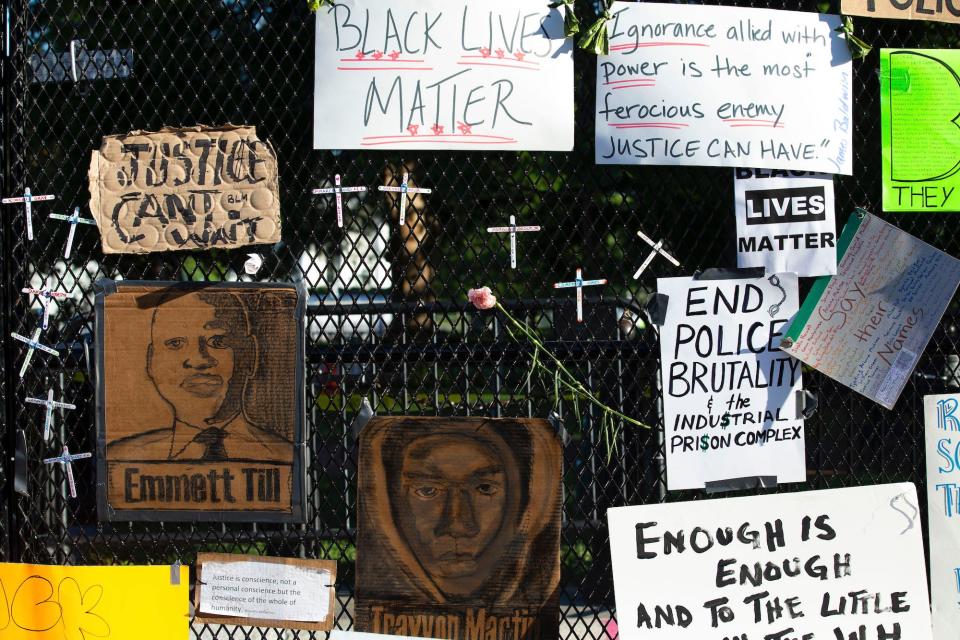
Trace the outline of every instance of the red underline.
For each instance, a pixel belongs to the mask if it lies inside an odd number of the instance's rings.
[[[735,124],[731,125],[731,128],[746,127],[755,127],[778,128],[784,128],[784,124],[762,124],[759,123],[755,124]]]
[[[500,60],[520,63],[534,65],[539,66],[539,63],[530,61],[507,57],[499,58],[500,57],[482,56],[461,56],[461,60],[469,60],[473,59],[478,60]]]
[[[361,145],[366,146],[374,146],[393,143],[394,142],[430,142],[452,144],[514,144],[518,141],[514,139],[495,136],[453,136],[440,135],[436,136],[380,136],[366,137],[361,141]],[[373,139],[383,139],[382,141],[376,142],[366,142]],[[477,138],[472,140],[468,138]]]
[[[652,122],[648,123],[608,123],[608,126],[614,127],[619,129],[632,128],[644,128],[648,127],[655,128],[673,128],[677,129],[690,126],[690,124],[670,122]]]
[[[668,46],[685,46],[708,47],[711,45],[700,43],[680,42],[672,41],[670,42],[646,42],[616,45],[608,47],[611,51],[630,50],[637,48]]]
[[[613,87],[612,86],[612,90],[617,90],[626,88],[643,87],[651,87],[655,86],[655,83],[635,83],[633,84],[625,84]]]
[[[635,78],[630,78],[632,79],[627,79],[612,81],[605,82],[604,85],[611,85],[627,83],[639,82],[644,81],[655,82],[655,79]]]
[[[416,63],[420,63],[424,62],[424,59],[377,59],[372,57],[368,59],[366,58],[361,59],[359,58],[352,58],[340,59],[341,62],[359,62],[368,63],[372,62],[379,63],[403,63],[407,62]]]
[[[771,123],[778,123],[781,121],[775,120],[770,120],[754,118],[742,118],[738,119],[724,119],[724,122],[748,122]]]
[[[540,69],[533,67],[525,67],[512,64],[491,63],[479,62],[466,62],[460,61],[456,63],[459,65],[470,65],[493,66],[502,67],[525,70],[533,70],[535,71]]]
[[[347,70],[351,71],[358,70],[363,70],[367,71],[374,70],[386,70],[390,71],[401,70],[433,70],[433,67],[337,67],[337,70]]]

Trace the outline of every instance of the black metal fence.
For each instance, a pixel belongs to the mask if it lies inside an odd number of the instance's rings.
[[[658,422],[657,339],[640,310],[657,277],[735,264],[732,171],[712,168],[622,168],[593,166],[594,58],[576,53],[577,142],[573,153],[332,152],[311,150],[314,22],[303,0],[152,0],[128,1],[6,0],[4,17],[2,193],[57,193],[56,202],[37,206],[36,240],[29,242],[19,210],[4,210],[0,226],[2,323],[0,464],[0,561],[81,564],[191,562],[197,550],[232,551],[337,559],[340,627],[350,626],[354,556],[355,461],[349,427],[363,397],[381,414],[546,416],[554,407],[552,384],[528,379],[529,360],[494,317],[467,309],[466,289],[489,284],[515,313],[540,326],[551,347],[609,403],[652,425]],[[38,462],[66,442],[73,451],[94,450],[94,418],[92,284],[97,278],[200,280],[243,279],[244,250],[104,257],[96,230],[79,228],[71,260],[61,258],[67,227],[44,217],[86,204],[88,155],[106,134],[199,124],[248,123],[275,145],[280,161],[284,240],[265,252],[261,280],[304,280],[311,294],[308,315],[307,525],[100,524],[96,519],[94,464],[76,464],[80,498],[68,499],[63,474]],[[564,637],[597,638],[614,605],[604,512],[611,506],[696,497],[666,493],[657,432],[625,427],[609,460],[596,416],[562,399],[557,407],[567,430],[562,558]],[[957,320],[952,308],[893,413],[812,372],[804,380],[820,397],[820,411],[806,425],[809,481],[790,490],[896,481],[923,483],[921,396],[957,388]],[[878,60],[875,54],[856,64],[854,176],[836,178],[838,218],[858,205],[880,213]],[[344,230],[333,225],[332,202],[309,194],[338,171],[349,184],[376,184],[390,179],[403,166],[434,189],[424,216],[411,231],[398,231],[396,208],[377,194],[351,200]],[[874,47],[956,47],[960,38],[957,26],[857,19],[857,28]],[[17,374],[24,353],[10,332],[31,333],[41,310],[20,288],[47,284],[71,295],[55,305],[48,339],[66,355],[60,360],[40,356],[22,380]],[[956,255],[960,244],[947,216],[902,213],[886,219]],[[587,298],[587,322],[575,324],[572,295],[554,294],[550,284],[570,277],[577,266],[612,283]],[[501,224],[513,212],[545,228],[526,237],[518,270],[510,271],[505,237],[484,233],[488,224]],[[42,409],[22,402],[51,388],[78,406],[58,416],[54,444],[41,442]],[[663,240],[684,265],[682,272],[659,260],[636,282],[630,276],[649,250],[634,234],[638,229]],[[72,44],[88,52],[103,51],[113,78],[96,79],[83,70],[75,83],[66,57]],[[11,461],[16,427],[27,432],[30,498],[14,493]],[[790,1],[735,4],[838,13],[838,4]]]

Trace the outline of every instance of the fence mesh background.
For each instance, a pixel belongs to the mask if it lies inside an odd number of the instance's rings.
[[[354,546],[355,464],[349,426],[364,396],[382,414],[545,416],[553,409],[552,389],[526,380],[530,363],[493,316],[468,310],[464,295],[469,287],[489,284],[515,313],[540,326],[551,347],[608,402],[649,424],[658,425],[657,339],[639,311],[658,276],[683,275],[708,266],[735,266],[732,171],[714,168],[603,168],[593,165],[594,58],[576,52],[577,143],[573,153],[333,152],[311,150],[314,21],[301,0],[179,0],[88,2],[30,0],[6,3],[9,46],[3,69],[3,193],[56,193],[56,202],[35,205],[36,241],[28,242],[21,209],[9,208],[2,213],[3,425],[0,452],[9,461],[16,427],[28,433],[30,498],[13,493],[10,467],[0,467],[6,505],[0,524],[0,560],[79,564],[191,562],[201,549],[337,559],[339,627],[351,626]],[[284,242],[264,249],[260,280],[305,280],[312,297],[308,313],[307,524],[298,526],[97,523],[94,463],[75,464],[80,496],[69,500],[63,471],[37,462],[68,443],[72,452],[94,449],[93,320],[93,282],[99,278],[194,280],[242,279],[246,250],[104,257],[96,230],[79,226],[71,260],[62,259],[68,225],[45,218],[48,212],[86,211],[88,155],[106,134],[199,124],[249,123],[274,144],[280,161]],[[682,493],[666,495],[657,432],[625,427],[610,460],[594,413],[578,415],[565,399],[557,407],[569,434],[565,453],[561,633],[566,638],[599,638],[614,605],[605,517],[607,507],[698,497]],[[820,396],[819,412],[806,424],[809,481],[788,491],[909,480],[922,489],[922,395],[957,389],[957,323],[952,307],[893,413],[812,372],[805,372],[806,386]],[[836,179],[838,222],[857,205],[880,213],[878,60],[876,53],[855,65],[854,176]],[[87,50],[134,49],[134,73],[129,79],[37,83],[29,57],[68,51],[72,40],[84,40]],[[399,231],[396,207],[376,192],[350,200],[344,230],[335,227],[333,201],[309,194],[339,172],[346,183],[374,186],[391,180],[403,166],[434,193],[407,229]],[[958,45],[957,26],[856,19],[858,30],[876,47],[946,47]],[[66,355],[60,360],[38,356],[22,381],[17,374],[24,352],[9,332],[32,333],[41,309],[19,289],[46,284],[71,296],[56,306],[46,340]],[[905,214],[885,218],[956,256],[960,243],[940,215]],[[588,277],[608,277],[610,286],[589,290],[586,323],[575,325],[572,294],[552,291],[551,283],[570,279],[579,265]],[[58,415],[54,442],[42,443],[43,409],[22,402],[51,388],[78,408]],[[488,224],[503,224],[511,213],[544,231],[521,236],[519,269],[511,272],[505,236],[484,233]],[[634,235],[638,229],[663,240],[684,265],[681,271],[658,259],[638,282],[630,277],[650,249]],[[787,1],[783,4],[737,3],[794,10],[839,12],[837,4]],[[225,630],[195,624],[193,634],[208,638]],[[236,629],[230,637],[260,636],[265,630]]]

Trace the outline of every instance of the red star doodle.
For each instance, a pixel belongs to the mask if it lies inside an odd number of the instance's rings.
[[[480,48],[480,53],[483,58],[489,58],[491,54],[491,50],[488,48]]]
[[[410,134],[414,136],[418,135],[418,133],[419,125],[411,124],[407,127],[407,130]]]
[[[366,57],[365,56],[364,52],[361,50],[357,52],[355,56],[357,60],[362,60]]]
[[[495,50],[495,51],[497,58],[504,58],[506,52],[503,49],[499,48]]]
[[[436,135],[440,135],[444,133],[444,127],[436,123],[431,127],[431,131]]]
[[[391,51],[391,53],[387,55],[390,59],[396,61],[399,57],[401,52],[397,51]]]
[[[516,59],[520,61],[523,61],[525,57],[525,53],[521,52],[517,52],[513,54]]]
[[[457,123],[457,127],[460,132],[465,135],[470,135],[472,132],[472,126],[462,122],[458,121]]]
[[[374,60],[379,60],[383,58],[384,57],[384,53],[378,50],[374,52],[373,56],[372,56]]]

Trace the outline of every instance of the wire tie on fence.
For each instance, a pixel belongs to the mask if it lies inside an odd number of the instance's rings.
[[[176,560],[170,567],[170,585],[175,586],[180,586],[180,572],[181,564],[179,560]]]

